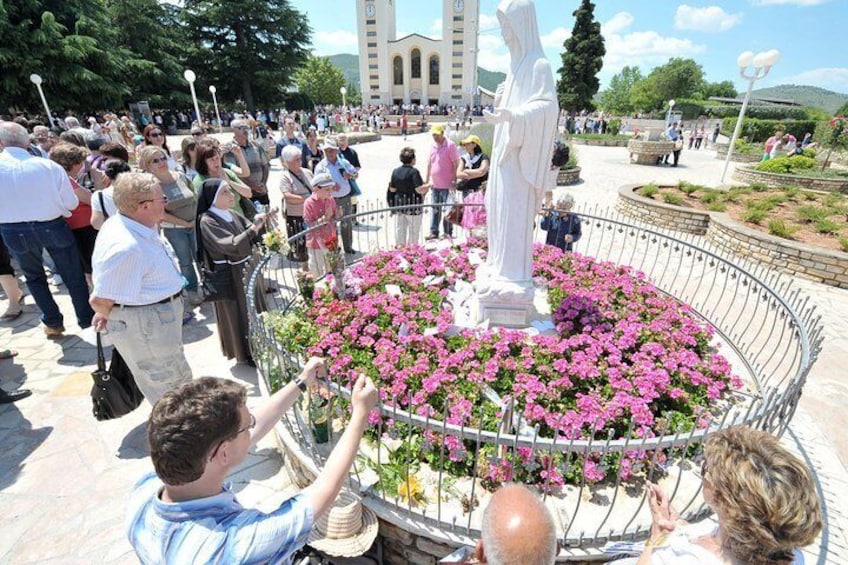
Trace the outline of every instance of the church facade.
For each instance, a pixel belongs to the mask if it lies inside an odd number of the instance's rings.
[[[356,0],[360,77],[363,104],[441,104],[459,106],[472,105],[479,101],[479,91],[477,87],[477,68],[479,9],[479,0],[442,0],[442,39],[437,40],[415,33],[397,39],[395,5],[399,0]]]

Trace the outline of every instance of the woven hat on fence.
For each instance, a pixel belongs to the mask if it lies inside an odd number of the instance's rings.
[[[363,506],[360,497],[348,491],[342,491],[336,499],[331,509],[315,522],[307,543],[314,548],[331,556],[348,557],[353,557],[362,555],[371,547],[378,533],[378,524],[376,514]]]

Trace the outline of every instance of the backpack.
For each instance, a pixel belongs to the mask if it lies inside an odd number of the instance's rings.
[[[570,155],[570,147],[557,138],[554,142],[553,156],[551,162],[552,167],[558,168],[564,165],[568,162]]]

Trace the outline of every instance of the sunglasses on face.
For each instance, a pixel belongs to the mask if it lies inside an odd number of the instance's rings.
[[[162,133],[160,132],[152,132],[149,136],[149,137],[154,138],[162,137]]]
[[[157,164],[168,161],[167,160],[167,157],[156,157],[158,158],[154,158],[151,160],[151,164]]]
[[[165,203],[169,202],[167,197],[163,195],[162,197],[150,199],[147,199],[139,201],[139,205],[150,202],[158,202]]]

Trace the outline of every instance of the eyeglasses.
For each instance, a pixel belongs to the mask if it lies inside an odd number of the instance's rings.
[[[162,163],[163,162],[167,162],[167,157],[157,157],[159,158],[155,158],[151,159],[151,163],[154,164]]]
[[[153,132],[149,134],[149,137],[153,138],[162,137],[163,134],[160,132]]]
[[[167,203],[169,199],[165,196],[163,196],[159,198],[141,200],[138,204],[140,205],[149,202],[156,202]]]
[[[250,130],[250,127],[248,126],[238,126],[234,128],[232,129],[234,129],[246,131]]]
[[[244,432],[255,428],[256,424],[255,416],[251,412],[248,425],[236,431],[236,433],[232,436],[224,439],[219,442],[211,454],[210,459],[214,458],[218,450],[223,443],[230,440],[234,439]]]
[[[202,132],[192,132],[191,135],[195,137],[199,137],[204,135],[204,133]]]

